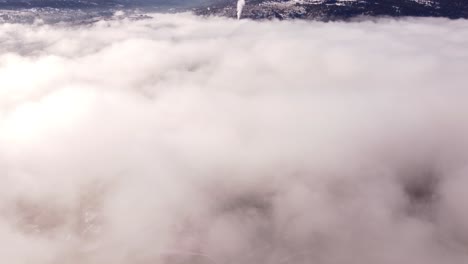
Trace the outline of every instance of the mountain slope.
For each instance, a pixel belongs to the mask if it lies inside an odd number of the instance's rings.
[[[246,3],[241,17],[253,19],[297,19],[334,20],[347,19],[359,16],[387,16],[396,17],[407,16],[430,17],[445,17],[454,19],[459,18],[468,18],[468,0],[251,0]],[[208,8],[199,8],[195,12],[202,15],[215,15],[231,17],[236,17],[236,6],[234,1],[227,1]]]

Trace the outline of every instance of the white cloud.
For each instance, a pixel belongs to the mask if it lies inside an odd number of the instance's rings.
[[[101,21],[91,25],[1,24],[0,29],[0,242],[2,260],[11,264],[74,263],[211,263],[360,263],[467,263],[468,220],[464,190],[467,181],[468,127],[467,84],[468,52],[468,22],[463,20],[427,19],[380,20],[348,23],[292,22],[259,22],[195,17],[188,14],[154,15],[154,19]]]

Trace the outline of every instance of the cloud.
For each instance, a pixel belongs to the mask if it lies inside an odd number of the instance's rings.
[[[154,15],[152,19],[139,20],[121,19],[97,22],[89,25],[0,24],[0,244],[2,261],[14,264],[173,263],[324,263],[368,264],[373,263],[467,263],[468,211],[465,206],[468,165],[468,119],[467,92],[468,44],[467,21],[438,19],[384,19],[348,23],[238,21],[220,18],[201,18],[187,14]]]

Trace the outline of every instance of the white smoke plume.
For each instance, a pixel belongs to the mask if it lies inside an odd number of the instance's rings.
[[[237,19],[239,20],[241,17],[243,9],[245,5],[245,0],[238,0],[237,5]]]
[[[166,263],[315,264],[414,264],[468,264],[468,210],[466,206],[468,177],[468,107],[466,103],[468,75],[468,21],[437,19],[382,20],[346,23],[294,22],[244,22],[219,18],[200,18],[188,14],[154,15],[153,19],[101,21],[91,25],[0,24],[0,261],[11,264],[161,264]]]

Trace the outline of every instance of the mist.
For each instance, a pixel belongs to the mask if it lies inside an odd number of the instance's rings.
[[[468,209],[465,204],[468,179],[468,110],[466,85],[468,81],[468,21],[439,19],[381,19],[343,23],[255,21],[193,16],[189,14],[150,14],[152,18],[133,21],[123,16],[86,25],[48,24],[38,21],[32,24],[0,24],[0,260],[12,264],[99,264],[226,263],[316,264],[413,264],[468,263]]]
[[[241,17],[243,9],[245,5],[245,0],[238,0],[237,3],[237,19],[239,20]]]

